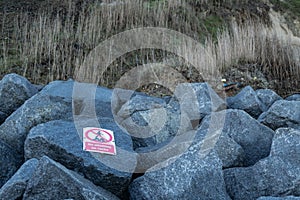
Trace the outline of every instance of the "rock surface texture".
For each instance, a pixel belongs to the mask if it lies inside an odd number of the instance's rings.
[[[295,101],[279,100],[274,103],[271,107],[258,118],[258,121],[268,126],[274,130],[281,127],[286,127],[299,128],[300,126],[300,101]]]
[[[223,163],[223,167],[226,168],[240,166],[247,166],[254,165],[258,161],[263,158],[268,156],[270,151],[271,146],[274,133],[271,129],[263,125],[258,122],[248,114],[241,110],[235,110],[230,109],[214,113],[217,117],[215,121],[212,120],[213,118],[209,116],[204,119],[196,135],[196,138],[203,138],[208,143],[212,142],[210,146],[214,146],[215,149]],[[211,125],[213,125],[220,121],[225,121],[219,128],[220,133],[216,134],[215,135],[216,144],[213,143],[207,135],[210,134],[209,130],[215,128]],[[220,118],[224,118],[223,120]]]
[[[199,154],[199,150],[200,144],[190,147],[191,150],[180,156],[175,160],[171,158],[163,163],[157,165],[152,169],[141,177],[134,180],[130,187],[130,198],[134,200],[141,199],[212,199],[230,199],[226,193],[221,166],[221,162],[215,153],[212,153],[202,158]]]
[[[286,98],[285,100],[292,101],[300,101],[300,94],[295,94],[293,95],[292,95]]]
[[[0,175],[1,173],[0,180],[0,187],[5,184],[5,183],[17,170],[21,165],[22,163],[23,158],[19,155],[17,151],[16,151],[12,148],[0,140],[0,164]]]
[[[34,95],[38,92],[38,88],[30,83],[27,79],[23,77],[16,74],[9,74],[5,76],[4,76],[2,80],[0,82],[0,111],[8,115],[9,115],[18,108],[28,99]]]
[[[254,90],[248,85],[238,95],[222,100],[207,83],[183,83],[176,87],[173,95],[161,98],[149,96],[139,92],[121,89],[109,89],[90,84],[76,82],[72,80],[64,81],[54,81],[43,87],[34,85],[24,78],[15,74],[9,74],[0,81],[0,200],[62,199],[67,200],[110,200],[119,199],[132,200],[149,199],[166,200],[188,199],[197,200],[300,200],[300,108],[299,93],[284,99],[269,89]],[[116,155],[112,155],[86,151],[83,147],[83,138],[87,136],[82,129],[87,127],[94,127],[107,129],[113,131],[116,148]],[[102,146],[108,145],[107,140],[99,140],[98,136],[91,140],[100,142]]]
[[[46,155],[56,161],[71,169],[81,173],[86,177],[88,177],[93,183],[102,187],[110,191],[119,196],[121,196],[126,190],[129,185],[135,165],[130,168],[126,169],[128,172],[119,171],[104,164],[111,164],[108,162],[116,162],[108,159],[112,156],[108,156],[101,158],[98,154],[92,155],[91,153],[82,150],[81,134],[78,134],[73,122],[61,121],[53,121],[43,124],[41,124],[33,128],[30,132],[25,143],[25,159],[36,158],[40,158]],[[103,128],[109,129],[114,131],[115,138],[118,152],[122,149],[129,152],[132,151],[132,142],[130,136],[119,129],[112,119],[107,120]],[[117,164],[125,166],[129,162],[135,164],[134,157],[124,157],[127,155],[117,155],[114,159],[118,160],[118,163],[112,166],[117,167]]]
[[[5,185],[0,189],[0,199],[21,199],[24,194],[28,182],[31,178],[32,176],[35,172],[39,161],[36,159],[30,159],[21,166],[20,168],[9,181],[7,181]]]
[[[78,174],[74,172],[67,169],[67,168],[45,156],[40,159],[40,160],[36,170],[32,177],[28,182],[23,198],[24,199],[32,200],[41,199],[77,199],[81,200],[94,199],[113,200],[117,200],[118,198],[109,192],[101,188],[96,186],[89,181]]]
[[[247,86],[241,90],[236,96],[232,97],[228,97],[227,100],[228,107],[232,109],[238,109],[246,111],[249,114],[255,118],[257,118],[263,111],[262,104],[257,94],[253,89],[252,87],[248,86]]]
[[[291,195],[300,196],[300,146],[299,142],[300,138],[300,131],[298,130],[287,128],[282,128],[277,130],[273,140],[271,151],[270,155],[266,158],[259,161],[253,166],[245,168],[234,168],[225,170],[224,174],[227,190],[232,199],[255,199],[261,196],[284,196]]]

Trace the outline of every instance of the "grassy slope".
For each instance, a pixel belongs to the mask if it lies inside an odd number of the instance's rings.
[[[170,28],[186,33],[201,42],[205,42],[206,38],[211,37],[216,43],[218,33],[226,27],[234,16],[240,24],[250,19],[254,21],[262,22],[269,25],[268,12],[270,8],[267,4],[257,0],[214,0],[205,2],[202,0],[195,1],[187,1],[188,3],[182,6],[171,5],[171,10],[168,6],[168,12],[165,16]],[[51,71],[52,75],[45,77],[49,73],[48,69],[52,59],[46,56],[42,57],[43,53],[37,58],[32,54],[26,57],[29,68],[24,72],[24,60],[20,55],[20,51],[17,44],[16,37],[11,34],[16,32],[14,19],[21,9],[25,9],[30,11],[30,16],[34,16],[37,12],[40,3],[42,8],[52,8],[51,13],[61,13],[63,17],[67,12],[69,5],[66,1],[50,1],[46,0],[42,1],[38,0],[30,1],[20,0],[22,1],[15,0],[11,1],[0,1],[0,13],[6,12],[6,17],[1,29],[2,33],[0,38],[0,42],[9,40],[5,49],[0,49],[0,77],[9,72],[16,72],[20,74],[24,74],[32,81],[36,83],[45,83],[54,79],[66,79],[73,74],[71,67],[68,71],[68,75],[63,74],[62,70]],[[153,52],[144,52],[136,51],[121,58],[113,64],[125,66],[120,71],[125,71],[130,69],[130,67],[143,63],[143,58],[148,57],[148,53],[152,55]],[[300,16],[299,0],[279,1],[275,0],[271,0],[276,9],[280,10],[285,13],[292,19]],[[75,41],[70,44],[65,39],[65,33],[59,35],[56,43],[66,45],[74,49],[70,51],[78,51],[78,47],[84,54],[89,52],[94,46],[93,42],[89,46],[88,42],[82,43]],[[154,11],[161,5],[166,5],[167,0],[145,0],[143,5]],[[114,29],[107,35],[111,35],[129,28],[126,20],[132,16],[128,15],[129,17],[125,20],[125,24],[114,25]],[[83,4],[81,0],[73,0],[73,12],[77,12],[82,8]],[[152,19],[147,22],[143,21],[136,17],[134,26],[148,25],[153,26]],[[106,75],[109,81],[113,79],[118,79],[119,75],[108,71]],[[160,61],[163,55],[159,52],[154,52],[155,57],[152,61]],[[84,5],[93,5],[91,0]],[[57,64],[63,63],[59,59]],[[135,15],[139,15],[138,10]],[[136,57],[139,60],[137,64]],[[70,63],[65,64],[70,66]]]
[[[274,9],[279,12],[285,17],[288,27],[292,30],[294,34],[300,37],[300,0],[287,0],[283,1],[281,0],[270,0],[273,5],[274,5]]]

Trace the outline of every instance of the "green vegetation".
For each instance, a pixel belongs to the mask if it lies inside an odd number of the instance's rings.
[[[278,0],[270,0],[270,2],[274,4],[278,10],[287,11],[288,11],[290,15],[300,17],[300,0],[284,0],[286,1]]]
[[[215,41],[217,38],[217,37],[221,30],[225,28],[225,22],[220,16],[214,15],[210,15],[205,18],[204,19],[204,27],[208,34],[205,34],[206,37],[210,37],[211,36]]]

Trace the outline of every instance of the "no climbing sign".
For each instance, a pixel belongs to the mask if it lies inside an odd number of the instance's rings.
[[[114,155],[116,155],[116,149],[113,131],[99,128],[91,127],[86,127],[88,128],[83,128],[83,150],[88,151],[102,153]]]

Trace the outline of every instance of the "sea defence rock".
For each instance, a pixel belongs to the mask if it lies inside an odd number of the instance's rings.
[[[214,113],[215,117],[208,116],[204,118],[198,131],[195,137],[195,140],[204,140],[205,145],[208,149],[215,149],[223,163],[223,167],[225,168],[241,166],[248,166],[253,165],[259,160],[268,156],[270,151],[272,140],[274,135],[274,131],[258,122],[245,112],[241,110],[229,109]],[[217,129],[213,126],[216,124],[222,122]]]
[[[0,199],[6,200],[11,199],[21,199],[23,196],[28,182],[31,178],[32,176],[35,172],[39,162],[37,159],[30,159],[22,165],[18,171],[12,176],[0,190]]]
[[[256,200],[300,200],[300,197],[291,196],[287,196],[285,197],[261,197]]]
[[[299,128],[300,126],[300,101],[295,101],[279,100],[274,103],[271,107],[258,118],[258,121],[268,126],[274,130],[281,127],[286,127]]]
[[[116,95],[115,109],[113,109],[116,114],[115,120],[128,131],[133,137],[135,150],[136,148],[153,146],[163,142],[169,140],[175,136],[194,129],[197,125],[193,125],[196,121],[199,125],[199,121],[204,117],[212,112],[224,109],[226,107],[224,102],[211,88],[207,83],[194,83],[190,84],[181,84],[177,86],[173,97],[169,98],[168,100],[142,95],[134,95],[134,93],[126,92],[126,90],[119,90]],[[128,98],[131,94],[135,96]],[[125,100],[127,96],[128,101]]]
[[[29,181],[24,194],[23,199],[33,200],[40,199],[80,199],[84,200],[91,199],[116,200],[120,199],[109,192],[100,187],[96,186],[86,179],[78,174],[70,170],[46,156],[43,156],[40,160],[36,170]]]
[[[208,83],[182,83],[184,84],[179,84],[176,88],[175,92],[175,96],[178,100],[180,104],[180,110],[186,112],[190,120],[200,120],[210,113],[222,110],[226,108],[226,104],[224,100],[219,97],[216,93],[210,86]]]
[[[189,151],[181,155],[167,160],[151,168],[142,176],[134,180],[129,189],[130,195],[130,199],[134,200],[137,199],[188,199],[225,199],[230,199],[226,192],[223,178],[221,161],[214,152],[212,152],[204,157],[198,154],[200,146],[199,144],[191,147]]]
[[[131,137],[120,129],[111,118],[101,118],[100,122],[103,128],[111,130],[114,132],[117,150],[117,156],[106,155],[84,151],[82,148],[82,132],[78,132],[75,127],[74,122],[58,120],[39,125],[31,130],[25,142],[25,159],[36,158],[40,158],[45,155],[69,168],[82,174],[95,184],[100,186],[121,197],[126,191],[129,184],[136,165],[136,158],[132,148],[132,142]],[[89,122],[84,122],[88,128]]]
[[[17,151],[6,144],[0,140],[0,183],[0,187],[6,183],[9,179],[17,170],[21,165],[23,160],[23,157],[19,155]]]
[[[299,143],[300,137],[300,131],[295,129],[287,128],[282,128],[277,130],[273,140],[271,151],[270,155],[266,158],[259,161],[254,166],[243,168],[233,168],[224,170],[224,175],[227,191],[232,199],[242,199],[246,200],[255,199],[262,196],[269,196],[280,197],[288,195],[292,195],[299,196],[300,192],[300,185],[299,181],[300,177],[300,147]]]
[[[24,149],[23,147],[27,134],[31,128],[41,123],[57,119],[68,118],[72,117],[71,95],[66,94],[68,90],[72,89],[71,82],[64,82],[58,81],[52,83],[48,85],[39,93],[34,96],[28,100],[8,118],[6,120],[0,127],[0,139],[8,144],[9,144],[21,154],[23,154]]]
[[[246,111],[249,114],[253,117],[256,118],[263,112],[261,102],[258,97],[256,92],[254,91],[252,87],[248,86],[247,86],[241,90],[237,95],[232,97],[228,97],[227,100],[228,108],[233,109],[238,109]]]
[[[0,151],[0,199],[130,199],[276,199],[299,199],[300,193],[300,148],[300,105],[296,95],[284,100],[271,90],[265,89],[255,91],[250,87],[246,87],[237,96],[229,98],[236,109],[225,109],[226,104],[206,83],[178,84],[173,96],[161,98],[153,97],[137,92],[119,89],[116,91],[94,85],[70,81],[55,81],[42,88],[33,85],[16,75],[9,75],[17,79],[16,83],[7,78],[1,81],[0,85],[6,82],[13,85],[11,92],[5,84],[4,94],[21,90],[24,103],[15,107],[10,116],[0,109]],[[84,151],[83,146],[83,129],[87,127],[99,127],[114,131],[117,155],[110,155]],[[29,95],[25,92],[28,88],[34,91]],[[8,105],[15,104],[8,101]],[[22,85],[17,81],[21,79]]]
[[[134,150],[137,152],[137,165],[135,171],[136,173],[140,173],[143,174],[149,169],[173,157],[175,157],[184,153],[188,150],[188,149],[193,143],[194,136],[196,132],[195,130],[191,130],[193,131],[189,131],[184,134],[179,135],[169,140],[154,146],[144,147],[139,148]]]
[[[34,95],[38,92],[38,88],[32,84],[25,78],[19,75],[12,73],[14,74],[9,74],[3,77],[3,78],[0,82],[0,111],[4,113],[8,116],[9,115],[14,111],[18,109],[25,101]]]
[[[87,101],[94,101],[97,105],[94,111],[98,117],[103,116],[107,116],[113,118],[110,105],[112,91],[108,89],[99,87],[96,88],[96,93],[93,99],[81,99],[80,96],[76,96],[75,101],[73,98],[73,93],[74,81],[71,80],[67,81],[54,81],[46,86],[38,93],[26,101],[23,105],[10,115],[0,127],[0,141],[9,145],[13,152],[15,151],[18,156],[22,157],[24,152],[24,143],[28,133],[31,129],[39,124],[54,120],[65,119],[72,119],[74,115],[78,114],[80,117],[80,113],[85,111],[89,105]],[[13,162],[15,163],[11,169],[15,172],[18,167],[23,163],[17,162]],[[7,168],[7,163],[3,162],[0,162],[0,169]],[[5,173],[6,179],[13,174],[9,173]],[[74,109],[72,106],[72,99],[74,102]],[[13,161],[16,159],[10,159]]]
[[[161,124],[161,127],[151,127],[151,124],[158,124],[159,120],[164,120],[167,116],[165,112],[166,103],[163,99],[144,95],[137,94],[131,98],[123,105],[117,113],[115,118],[120,125],[130,133],[133,139],[134,144],[134,148],[137,148],[145,146],[152,146],[158,143],[158,135],[167,134],[168,128],[165,124]]]
[[[0,127],[0,139],[10,144],[18,151],[22,154],[23,152],[23,146],[26,136],[30,129],[39,124],[54,120],[65,119],[72,119],[73,115],[80,115],[80,113],[84,111],[89,104],[82,99],[79,96],[73,97],[73,93],[74,81],[70,80],[68,81],[55,81],[49,84],[40,92],[28,100],[7,119]],[[93,99],[87,99],[90,101],[94,101],[96,105],[95,111],[97,116],[102,116],[113,117],[111,112],[110,101],[112,91],[105,88],[97,87],[96,89],[96,93]],[[72,98],[74,98],[74,107],[72,107]],[[87,86],[85,89],[89,89]]]
[[[292,101],[300,101],[300,94],[294,94],[292,95],[287,97],[285,100]]]
[[[208,152],[212,150],[215,150],[222,161],[223,168],[228,168],[254,165],[259,160],[268,156],[270,151],[273,136],[275,134],[273,130],[259,123],[248,114],[245,111],[229,109],[213,113],[214,117],[210,115],[206,116],[202,121],[198,130],[193,130],[186,132],[171,139],[171,140],[156,146],[140,148],[134,150],[139,153],[138,156],[139,160],[138,165],[140,172],[149,168],[171,157],[177,156],[188,149],[193,143],[203,141],[202,151]],[[220,122],[224,123],[217,126],[213,126]]]
[[[282,100],[282,97],[281,97],[275,92],[269,89],[260,89],[255,91],[257,96],[260,101],[261,105],[260,107],[263,112],[267,111],[272,105],[275,101]]]

